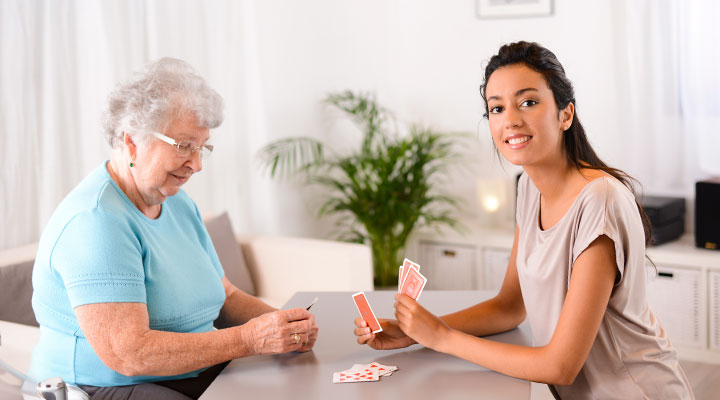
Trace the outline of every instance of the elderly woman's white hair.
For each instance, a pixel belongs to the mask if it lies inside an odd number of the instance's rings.
[[[107,110],[104,115],[104,131],[108,142],[112,148],[119,148],[123,140],[123,132],[131,133],[136,141],[146,143],[149,136],[148,131],[164,131],[173,119],[184,113],[191,113],[196,117],[199,126],[213,129],[220,125],[223,119],[223,101],[221,96],[207,84],[203,78],[196,74],[193,68],[186,62],[172,58],[163,58],[149,64],[141,71],[136,73],[126,82],[121,83],[109,94]]]

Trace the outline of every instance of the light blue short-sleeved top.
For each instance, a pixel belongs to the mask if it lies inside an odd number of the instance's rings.
[[[118,373],[103,364],[81,331],[73,308],[86,304],[112,302],[137,302],[146,304],[149,316],[150,329],[177,332],[210,332],[225,300],[225,292],[221,281],[224,273],[196,205],[181,189],[177,195],[167,198],[157,219],[150,219],[141,213],[111,178],[104,161],[64,199],[53,214],[41,237],[34,267],[32,304],[41,332],[40,339],[33,352],[29,375],[37,381],[60,375],[67,382],[79,385],[116,386],[197,376],[201,370],[177,376],[126,376]]]

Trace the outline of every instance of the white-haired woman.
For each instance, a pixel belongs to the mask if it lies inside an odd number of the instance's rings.
[[[179,188],[202,168],[202,158],[211,152],[210,130],[222,124],[222,98],[184,61],[165,58],[152,63],[111,92],[104,128],[113,156],[89,174],[57,207],[42,235],[33,275],[33,307],[41,329],[41,338],[33,353],[30,374],[37,381],[60,375],[65,381],[80,386],[95,398],[198,398],[228,360],[245,356],[311,350],[319,332],[314,317],[304,309],[277,310],[236,288],[225,276],[195,203]]]

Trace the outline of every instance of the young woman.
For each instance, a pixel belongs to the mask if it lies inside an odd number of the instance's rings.
[[[434,350],[454,355],[510,376],[548,384],[556,399],[692,399],[693,395],[666,333],[647,304],[645,248],[650,236],[648,221],[635,199],[629,175],[603,164],[591,147],[576,113],[573,88],[555,54],[535,43],[518,42],[503,46],[487,65],[481,90],[491,133],[497,149],[511,163],[522,166],[525,171],[519,182],[515,239],[504,283],[497,297],[439,319],[406,295],[396,295],[395,320],[382,320],[383,333],[373,334],[362,319],[355,319],[357,342],[378,349],[393,349],[419,343]],[[517,327],[527,316],[537,348],[499,343],[477,337],[506,331]]]

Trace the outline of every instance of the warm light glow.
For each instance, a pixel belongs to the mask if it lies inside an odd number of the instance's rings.
[[[482,205],[485,210],[489,213],[493,213],[497,212],[500,207],[500,201],[497,197],[493,196],[484,196],[482,200]]]

